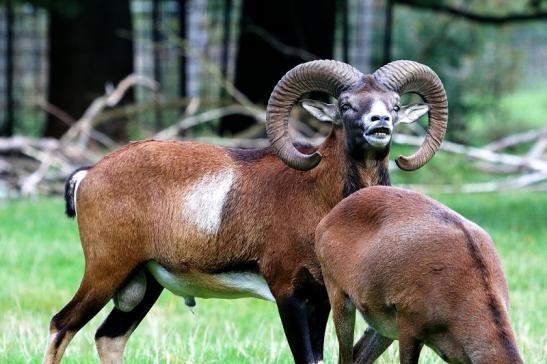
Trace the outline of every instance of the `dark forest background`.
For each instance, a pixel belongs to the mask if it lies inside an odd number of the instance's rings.
[[[428,65],[439,74],[447,90],[450,114],[447,137],[444,150],[483,161],[470,169],[464,158],[439,157],[427,170],[412,174],[402,174],[404,183],[461,183],[473,181],[492,181],[492,185],[470,186],[469,190],[493,190],[534,185],[547,180],[547,61],[547,0],[436,0],[287,0],[265,1],[239,0],[3,0],[0,5],[0,196],[11,195],[12,188],[24,193],[61,192],[63,179],[76,167],[95,163],[105,154],[131,140],[151,138],[193,140],[229,146],[248,147],[268,145],[264,128],[264,109],[272,89],[285,72],[300,63],[316,59],[339,59],[367,73],[394,59],[411,59]],[[293,136],[318,143],[329,130],[296,106],[290,131]],[[424,135],[425,119],[416,124],[396,130],[393,153],[410,153]],[[55,185],[45,188],[40,186],[50,181]]]
[[[406,58],[426,63],[438,72],[447,86],[451,108],[451,138],[463,139],[470,120],[480,113],[483,118],[499,118],[500,97],[517,89],[545,88],[547,36],[546,18],[547,0],[516,1],[346,0],[257,1],[247,0],[116,0],[34,0],[30,1],[4,1],[0,18],[1,27],[0,102],[0,131],[2,135],[23,134],[37,136],[60,137],[68,128],[67,122],[42,107],[44,101],[67,114],[71,119],[78,120],[94,99],[103,94],[107,84],[115,84],[132,72],[146,75],[159,82],[162,105],[156,105],[159,110],[126,116],[109,123],[105,131],[120,140],[145,136],[176,121],[185,100],[195,96],[202,99],[200,109],[231,103],[230,97],[211,76],[204,62],[215,68],[253,103],[264,105],[276,81],[293,66],[312,59],[334,58],[352,63],[366,73],[393,59]],[[254,122],[251,117],[232,115],[221,119],[204,131],[225,135],[238,133]],[[126,94],[125,103],[150,101],[154,96],[140,91]]]

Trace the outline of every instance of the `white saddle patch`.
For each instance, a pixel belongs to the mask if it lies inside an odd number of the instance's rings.
[[[226,169],[215,174],[202,176],[184,195],[183,200],[183,214],[186,219],[197,227],[202,232],[208,234],[216,234],[220,228],[223,208],[227,195],[231,189],[235,176],[234,170]]]
[[[249,297],[253,297],[270,301],[276,302],[263,276],[259,274],[250,272],[230,272],[215,274],[210,274],[194,271],[190,271],[186,273],[171,273],[161,265],[153,260],[146,264],[147,268],[161,285],[173,293],[188,299],[195,297],[206,298],[217,298],[232,299]]]

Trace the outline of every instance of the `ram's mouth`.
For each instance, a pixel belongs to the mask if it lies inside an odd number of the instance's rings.
[[[382,148],[388,145],[391,141],[391,137],[392,131],[389,127],[379,126],[366,131],[364,136],[368,144],[374,147]]]
[[[391,136],[391,131],[389,128],[385,127],[377,127],[367,131],[366,135],[368,136],[372,136],[378,138],[385,138]]]

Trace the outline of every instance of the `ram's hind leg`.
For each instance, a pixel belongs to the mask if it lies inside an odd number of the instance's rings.
[[[399,337],[399,348],[400,364],[418,364],[420,354],[423,344],[416,338],[413,321],[398,313],[397,316],[397,329]]]
[[[128,312],[121,311],[115,306],[109,315],[101,325],[97,331],[95,338],[97,349],[102,364],[114,364],[123,362],[123,354],[126,343],[129,337],[157,300],[163,288],[152,276],[147,270],[146,273],[146,291],[142,300],[135,308]]]
[[[81,328],[103,308],[126,278],[130,274],[133,267],[129,267],[121,265],[117,266],[108,266],[104,260],[96,259],[94,261],[102,264],[86,264],[85,272],[79,288],[72,300],[58,313],[52,319],[50,325],[50,336],[43,362],[45,364],[54,364],[59,363],[64,352],[68,344],[77,331]]]
[[[334,284],[325,276],[325,284],[328,290],[329,300],[332,308],[332,312],[335,329],[339,345],[339,358],[338,363],[343,364],[352,363],[353,340],[355,323],[355,307],[350,299],[344,291],[339,288]]]
[[[355,364],[373,364],[391,344],[394,341],[381,335],[373,329],[369,327],[353,348],[353,359]]]

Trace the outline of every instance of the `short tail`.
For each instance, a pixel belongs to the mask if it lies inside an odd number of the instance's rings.
[[[78,186],[81,181],[85,176],[87,174],[87,170],[91,168],[91,166],[85,166],[77,169],[68,177],[65,183],[65,212],[68,217],[72,218],[76,216],[76,195]]]

